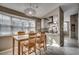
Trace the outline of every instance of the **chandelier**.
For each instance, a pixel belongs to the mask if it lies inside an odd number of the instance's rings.
[[[29,8],[27,8],[24,10],[26,15],[29,16],[34,16],[36,13],[36,11],[33,7],[31,3],[30,2]]]

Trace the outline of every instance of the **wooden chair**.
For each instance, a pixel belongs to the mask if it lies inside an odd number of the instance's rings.
[[[18,34],[16,35],[25,35],[25,32],[20,31],[16,33]]]
[[[22,46],[22,55],[24,54],[27,55],[25,54],[30,54],[34,52],[35,52],[36,55],[36,33],[29,33],[29,37],[28,42],[27,44],[23,43]]]
[[[39,32],[39,34],[38,32],[39,36],[37,36],[36,44],[37,42],[36,46],[37,44],[37,48],[40,52],[41,55],[41,48],[45,48],[44,49],[45,52],[46,44],[46,37],[45,32]]]
[[[16,35],[25,35],[26,33],[22,31],[20,31],[16,33],[18,34]],[[26,43],[28,43],[27,39],[26,41],[22,41],[20,42],[20,46],[24,43],[28,44]],[[23,49],[21,48],[20,48],[21,50]],[[20,52],[21,52],[21,51],[20,50]]]

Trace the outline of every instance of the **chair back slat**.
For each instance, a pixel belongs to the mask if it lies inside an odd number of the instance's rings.
[[[29,33],[29,44],[33,43],[34,45],[36,42],[36,33]]]
[[[17,32],[18,35],[25,35],[25,32]]]

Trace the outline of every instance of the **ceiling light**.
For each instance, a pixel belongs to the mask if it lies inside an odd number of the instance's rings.
[[[37,13],[36,12],[33,8],[29,8],[25,9],[25,14],[29,16],[33,16]]]
[[[30,16],[34,16],[36,14],[36,10],[33,8],[31,2],[29,8],[27,8],[24,10],[26,15]]]

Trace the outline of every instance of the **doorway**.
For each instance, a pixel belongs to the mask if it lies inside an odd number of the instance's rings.
[[[78,47],[78,14],[75,14],[70,16],[70,21],[68,22],[64,22],[64,47]]]

